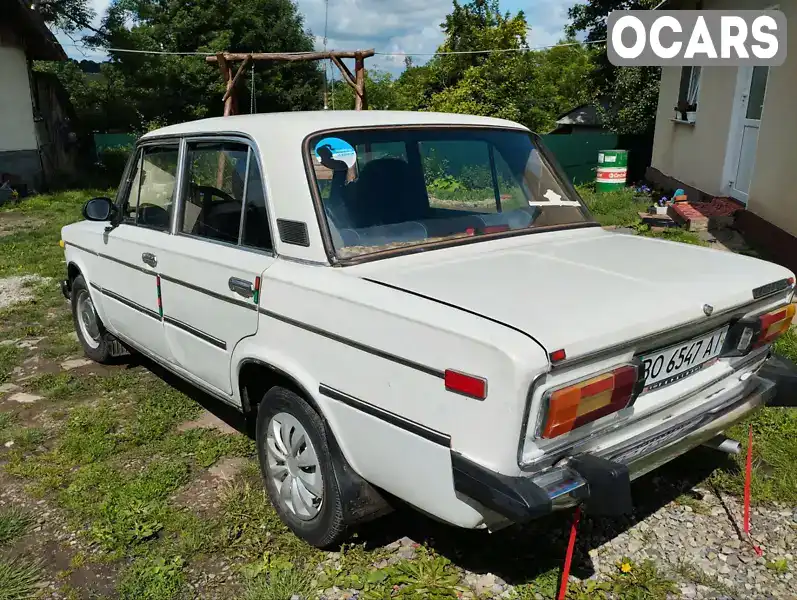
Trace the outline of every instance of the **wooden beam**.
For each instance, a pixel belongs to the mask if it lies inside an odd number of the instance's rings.
[[[368,49],[366,50],[344,51],[335,50],[318,52],[296,53],[219,53],[214,56],[208,56],[204,59],[209,63],[218,62],[222,59],[228,61],[236,61],[245,60],[250,57],[253,60],[264,60],[294,62],[311,61],[329,59],[333,57],[342,58],[357,58],[357,56],[364,58],[370,57],[375,55],[375,49]]]
[[[245,68],[249,62],[249,57],[242,62],[237,71],[233,79],[231,84],[228,88],[223,98],[224,103],[234,92],[234,89]]]
[[[337,66],[341,73],[343,78],[352,88],[356,90],[356,86],[355,77],[344,63],[337,57],[331,57],[332,62]]]
[[[356,80],[355,97],[355,110],[363,110],[367,109],[367,102],[365,88],[365,79],[364,56],[359,52],[355,58],[355,76]]]

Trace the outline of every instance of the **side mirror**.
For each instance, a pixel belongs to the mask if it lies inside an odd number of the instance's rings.
[[[84,205],[82,213],[85,219],[92,221],[110,221],[116,212],[116,208],[111,199],[104,197],[98,197],[90,200]]]

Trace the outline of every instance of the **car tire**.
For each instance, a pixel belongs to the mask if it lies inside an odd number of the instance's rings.
[[[256,436],[259,462],[266,489],[271,502],[281,519],[296,535],[312,545],[322,549],[338,545],[345,535],[346,529],[340,493],[327,440],[326,428],[323,419],[302,397],[290,390],[280,387],[274,387],[266,392],[258,408],[256,427]]]
[[[72,283],[70,298],[74,325],[79,340],[87,357],[99,363],[110,363],[113,357],[119,355],[122,345],[106,329],[97,314],[92,301],[90,292],[83,276],[79,274]]]

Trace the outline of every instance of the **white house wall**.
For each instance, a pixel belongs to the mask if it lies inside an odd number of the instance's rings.
[[[0,47],[0,106],[0,152],[27,150],[37,151],[37,144],[33,116],[31,94],[25,54],[21,49],[13,47]]]
[[[738,70],[733,67],[702,68],[696,123],[692,126],[673,122],[680,84],[681,67],[663,68],[655,129],[652,166],[666,175],[709,194],[722,195],[726,192],[723,169],[725,162]],[[793,193],[794,158],[797,153],[797,113],[794,99],[797,95],[797,36],[789,36],[786,64],[770,69],[753,174],[747,206],[749,210],[797,237],[797,199]],[[774,0],[704,0],[703,9],[765,9],[775,5]],[[780,1],[780,8],[792,24],[797,18],[797,3]]]

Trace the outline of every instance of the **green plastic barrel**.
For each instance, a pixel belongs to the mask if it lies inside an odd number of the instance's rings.
[[[606,192],[621,189],[625,187],[627,179],[627,165],[628,151],[624,150],[601,150],[598,156],[598,163],[596,179],[596,190],[599,192]]]

